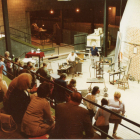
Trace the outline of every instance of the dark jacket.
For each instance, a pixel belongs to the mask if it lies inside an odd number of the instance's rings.
[[[42,67],[40,68],[36,71],[36,74],[39,74],[45,78],[47,78],[49,81],[51,77],[50,78],[49,72],[46,67]],[[45,80],[43,78],[39,78],[38,76],[38,78],[42,84]]]
[[[23,116],[26,110],[28,105],[30,102],[30,96],[26,96],[28,95],[23,91],[25,90],[20,90],[17,88],[15,88],[10,95],[8,103],[8,110],[7,108],[8,114],[12,115],[12,116],[17,123],[21,123]]]
[[[84,138],[83,135],[83,131],[85,131],[85,138],[93,138],[94,134],[93,133],[92,123],[91,123],[88,110],[87,110],[83,108],[78,106],[71,103],[61,103],[56,106],[56,122],[54,134],[54,138],[61,139],[80,139]]]
[[[52,98],[56,100],[55,101],[58,103],[61,103],[65,101],[66,101],[66,94],[64,93],[66,93],[65,89],[64,89],[61,87],[57,86],[59,85],[55,85],[58,84],[66,88],[67,86],[66,81],[62,80],[64,79],[57,78],[59,79],[55,79],[54,82],[57,84],[54,84],[54,88],[52,94]]]

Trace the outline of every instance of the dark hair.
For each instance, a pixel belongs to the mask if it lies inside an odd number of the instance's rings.
[[[17,62],[19,59],[20,58],[15,58],[15,62]]]
[[[27,73],[31,74],[29,70],[25,69],[21,69],[18,74],[19,75],[23,73]]]
[[[66,73],[62,73],[60,77],[60,79],[66,78],[67,76],[67,74]]]
[[[72,85],[76,84],[76,80],[75,79],[71,79],[69,84]]]
[[[78,103],[81,103],[82,97],[82,95],[81,94],[77,92],[75,92],[71,93],[70,97],[71,95],[71,100]]]
[[[30,69],[34,67],[32,66],[30,66]]]
[[[94,86],[92,91],[92,95],[96,95],[96,93],[99,89],[99,87],[98,86]]]
[[[46,63],[43,63],[43,67],[47,65]]]
[[[104,105],[108,105],[108,100],[106,98],[102,98],[101,102],[102,106]]]
[[[31,63],[32,63],[30,60],[28,63],[27,61],[27,66]]]
[[[44,98],[50,95],[50,85],[46,82],[44,82],[38,87],[37,92],[38,97]]]

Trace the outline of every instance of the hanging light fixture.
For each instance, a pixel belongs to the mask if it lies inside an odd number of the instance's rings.
[[[76,10],[77,13],[81,11],[80,10],[78,7]]]
[[[54,14],[54,12],[51,8],[50,13],[50,14]]]

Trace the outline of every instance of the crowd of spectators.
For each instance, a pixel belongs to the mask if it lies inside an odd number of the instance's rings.
[[[11,71],[15,78],[11,78],[12,80],[8,88],[6,83],[3,79],[3,75],[7,75],[6,71],[10,73],[8,69],[10,61],[0,58],[0,97],[0,101],[3,101],[4,109],[5,113],[11,115],[17,124],[21,124],[21,131],[25,134],[30,137],[35,137],[43,135],[49,132],[50,138],[69,139],[94,138],[93,123],[93,118],[95,115],[95,120],[94,125],[108,134],[109,126],[109,122],[114,123],[113,136],[116,135],[118,125],[121,121],[121,119],[104,110],[100,108],[98,110],[97,106],[84,100],[83,101],[87,109],[79,106],[82,100],[82,95],[77,91],[75,79],[71,79],[69,83],[66,82],[67,75],[63,73],[60,76],[60,78],[56,79],[51,78],[47,69],[47,64],[43,62],[43,67],[39,68],[36,72],[36,74],[33,73],[35,69],[30,61],[25,66],[24,63],[17,58],[15,58],[15,63],[20,66],[15,65],[11,68],[15,71]],[[108,99],[103,98],[101,101],[102,106],[119,114],[124,115],[125,111],[125,106],[120,100],[121,94],[115,91],[113,99]],[[100,92],[99,86],[94,86],[91,92],[86,94],[85,99],[89,100],[97,104],[98,102],[97,96]],[[98,126],[96,123],[100,116],[104,116],[104,123],[102,126]],[[51,109],[54,105],[53,100],[55,103],[55,114],[56,118],[52,116]],[[40,81],[40,85],[38,88],[36,85],[36,78]],[[101,138],[105,139],[107,136],[101,132]],[[9,60],[9,54],[7,51],[4,56]],[[49,102],[48,98],[52,99]],[[2,91],[3,95],[1,93]]]

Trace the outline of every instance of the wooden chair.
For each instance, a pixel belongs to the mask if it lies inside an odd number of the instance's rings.
[[[128,75],[124,75],[123,78],[118,81],[118,87],[119,89],[119,85],[123,85],[122,86],[125,91],[126,86],[127,86],[129,90],[129,85],[128,81],[130,74],[126,74]]]

